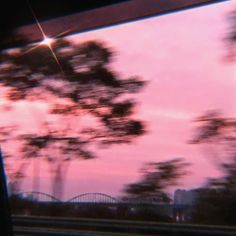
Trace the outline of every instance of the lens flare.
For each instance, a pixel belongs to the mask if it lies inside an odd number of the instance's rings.
[[[40,44],[42,45],[46,45],[46,46],[50,47],[54,40],[53,38],[50,38],[46,36],[44,36],[44,38],[41,42]]]
[[[43,45],[47,45],[50,50],[55,60],[58,65],[63,76],[65,76],[65,74],[59,61],[52,47],[52,44],[54,40],[53,38],[47,37],[47,36],[44,31],[34,11],[30,5],[29,6],[34,17],[37,25],[43,37],[43,39],[38,45],[38,46]],[[33,49],[37,47],[37,46],[33,48]]]

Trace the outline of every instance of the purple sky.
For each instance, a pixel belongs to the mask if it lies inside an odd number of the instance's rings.
[[[233,7],[232,1],[211,5],[129,23],[71,36],[70,39],[77,42],[82,42],[88,40],[97,40],[102,41],[116,52],[112,68],[122,76],[129,76],[138,75],[149,83],[142,92],[136,96],[138,102],[137,111],[137,116],[143,119],[147,125],[148,133],[130,145],[115,146],[111,148],[98,150],[98,158],[90,161],[76,161],[71,164],[69,172],[66,178],[65,199],[72,197],[77,194],[87,192],[102,192],[113,195],[120,195],[123,185],[139,179],[139,170],[145,162],[166,160],[178,157],[182,157],[192,164],[189,175],[183,179],[181,187],[189,188],[200,186],[204,181],[205,177],[213,177],[218,173],[213,164],[205,158],[201,148],[187,143],[193,134],[194,128],[193,119],[207,110],[212,109],[220,109],[227,115],[235,115],[234,111],[236,99],[235,95],[236,79],[233,75],[233,63],[228,63],[223,60],[227,50],[223,40],[227,33],[229,25],[226,18],[227,14]],[[50,173],[43,172],[40,191],[50,193]],[[30,167],[28,177],[24,182],[23,188],[30,191],[32,184]],[[22,108],[15,111],[22,114]],[[47,163],[44,169],[48,170]]]

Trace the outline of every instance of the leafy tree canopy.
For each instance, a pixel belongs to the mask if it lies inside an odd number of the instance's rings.
[[[21,127],[21,135],[16,138],[22,142],[21,151],[24,158],[31,158],[42,157],[52,164],[55,175],[54,188],[59,190],[62,180],[62,167],[65,174],[65,163],[75,158],[90,159],[96,157],[90,145],[95,143],[105,146],[113,144],[129,143],[135,138],[144,134],[145,130],[143,122],[135,118],[135,108],[136,103],[132,95],[139,92],[145,84],[143,80],[136,76],[123,78],[111,69],[111,64],[114,54],[112,50],[103,43],[95,41],[90,41],[77,44],[65,39],[53,40],[51,45],[44,45],[40,43],[10,50],[0,51],[0,86],[10,104],[16,104],[20,101],[33,104],[44,103],[47,108],[45,119],[38,122],[38,126],[35,132],[25,131],[25,127]],[[86,125],[80,122],[85,116],[87,120]],[[10,138],[6,132],[5,139]],[[32,110],[32,117],[35,115]]]
[[[159,162],[154,162],[148,163],[141,169],[142,177],[140,181],[127,185],[124,191],[128,196],[133,197],[155,197],[160,198],[161,201],[168,201],[170,200],[166,191],[170,187],[174,186],[178,184],[178,180],[187,173],[185,169],[188,165],[186,162],[179,158],[178,158],[167,161]]]
[[[54,133],[58,138],[53,137],[53,133],[40,136],[38,135],[25,136],[27,143],[31,138],[30,145],[41,147],[45,147],[51,142],[60,141],[71,145],[78,144],[82,145],[89,140],[96,140],[103,144],[124,143],[130,142],[133,138],[144,133],[144,128],[143,123],[133,117],[135,102],[127,95],[139,92],[144,85],[144,81],[137,77],[121,78],[109,67],[113,54],[112,50],[99,42],[91,41],[79,44],[73,44],[69,41],[60,39],[53,42],[50,47],[43,45],[29,45],[23,48],[14,49],[2,52],[0,56],[0,83],[7,91],[6,96],[9,101],[43,101],[48,103],[49,107],[49,113],[55,116],[80,117],[86,115],[90,115],[96,118],[95,124],[91,124],[91,128],[80,129],[80,133],[66,138],[64,129],[64,139],[58,137],[59,133]],[[80,136],[80,140],[74,140],[76,136]],[[86,141],[81,139],[86,136]]]

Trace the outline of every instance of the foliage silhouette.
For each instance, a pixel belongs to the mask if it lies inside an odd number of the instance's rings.
[[[222,173],[221,177],[213,178],[209,178],[204,188],[198,190],[196,206],[193,212],[192,219],[195,223],[213,224],[236,225],[235,220],[235,216],[236,182],[236,119],[224,117],[219,111],[210,111],[196,119],[198,126],[195,136],[192,141],[193,144],[206,144],[209,150],[207,157],[209,158],[209,152],[211,152],[214,159]]]
[[[236,194],[236,118],[231,118],[225,117],[221,112],[214,110],[216,111],[209,111],[205,114],[197,119],[198,126],[195,137],[190,141],[194,144],[203,144],[207,145],[208,151],[207,157],[209,158],[209,153],[213,157],[222,173],[220,177],[208,179],[207,183],[203,191],[199,192],[199,198],[193,218],[197,223],[221,224],[236,225],[235,220],[236,214],[235,204]],[[230,27],[230,31],[226,37],[228,49],[228,58],[231,62],[235,60],[236,30],[236,12],[234,9],[228,16]]]
[[[196,119],[195,122],[199,125],[196,129],[195,136],[189,143],[196,144],[204,144],[211,145],[212,150],[214,157],[219,158],[220,164],[231,161],[236,161],[236,118],[228,118],[223,116],[220,112],[215,110],[211,110]],[[213,151],[217,149],[217,153]]]
[[[54,185],[55,189],[61,188],[61,183],[56,187],[56,183],[62,181],[63,169],[68,161],[77,158],[87,159],[94,158],[95,154],[90,149],[90,144],[96,143],[104,146],[108,146],[112,144],[131,143],[133,139],[145,133],[144,123],[134,117],[135,113],[134,111],[135,101],[131,98],[131,94],[138,93],[145,83],[138,77],[122,78],[110,68],[110,63],[114,57],[111,48],[106,47],[104,43],[92,41],[76,44],[64,39],[53,40],[53,42],[50,46],[40,44],[32,45],[28,45],[24,47],[11,50],[2,51],[0,57],[0,84],[4,89],[6,98],[12,103],[22,101],[35,104],[40,103],[47,104],[47,116],[44,121],[39,123],[37,132],[31,133],[24,133],[23,129],[19,138],[23,141],[23,146],[21,150],[26,158],[33,158],[40,157],[48,160],[52,165],[54,169],[56,179]],[[87,125],[79,125],[80,117],[86,117],[89,121]],[[45,150],[51,151],[51,155],[45,155]],[[57,154],[52,150],[57,150]]]
[[[132,198],[143,197],[151,197],[158,198],[164,202],[169,202],[170,199],[166,190],[170,187],[174,186],[178,184],[178,180],[187,173],[185,169],[189,164],[184,161],[180,158],[170,160],[161,162],[155,162],[147,163],[141,171],[142,177],[140,181],[127,185],[124,191],[126,194]]]

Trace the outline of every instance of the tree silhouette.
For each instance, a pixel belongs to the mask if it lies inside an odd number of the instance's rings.
[[[217,163],[217,167],[219,167],[223,174],[220,178],[212,178],[208,180],[207,187],[220,189],[225,191],[234,190],[236,187],[236,138],[236,119],[224,117],[219,111],[210,111],[203,115],[199,117],[195,120],[198,124],[196,131],[195,137],[191,141],[192,144],[205,144],[208,150],[207,157],[212,157],[215,163]]]
[[[193,216],[193,221],[198,223],[219,224],[235,225],[235,217],[236,177],[236,117],[227,117],[219,111],[215,110],[211,110],[196,119],[195,121],[198,125],[194,136],[190,143],[205,146],[207,152],[205,157],[211,158],[220,170],[222,174],[220,177],[208,179],[203,191],[199,191],[197,204]],[[230,26],[230,30],[226,38],[228,52],[227,59],[234,63],[236,53],[235,49],[236,37],[236,12],[234,9],[228,16]]]
[[[223,116],[220,111],[212,110],[207,112],[203,115],[197,118],[195,121],[198,125],[196,129],[195,136],[190,143],[195,144],[203,144],[207,145],[208,157],[210,153],[216,162],[217,160],[220,164],[231,161],[234,162],[236,161],[236,118],[228,118]]]
[[[141,197],[145,197],[143,198],[149,197],[160,198],[160,201],[168,202],[170,199],[166,191],[169,187],[176,186],[178,183],[179,179],[187,173],[185,169],[188,165],[188,164],[180,158],[170,160],[161,162],[154,162],[148,163],[141,169],[142,177],[140,181],[127,185],[124,190],[125,193],[132,198]]]
[[[206,158],[211,158],[223,174],[219,177],[213,178],[209,177],[203,189],[198,191],[197,203],[193,212],[193,222],[209,224],[222,224],[235,225],[235,212],[236,182],[236,119],[227,117],[218,111],[208,111],[207,113],[197,118],[196,121],[198,125],[195,136],[190,143],[201,145],[205,145],[207,152]]]
[[[143,122],[134,118],[134,111],[135,101],[131,98],[131,94],[139,92],[144,85],[144,81],[137,77],[122,78],[110,68],[110,63],[114,57],[111,48],[106,47],[104,43],[92,41],[76,44],[66,40],[59,39],[53,41],[51,45],[46,45],[36,44],[10,50],[2,51],[0,57],[0,83],[5,92],[5,97],[10,103],[22,101],[36,105],[40,103],[46,104],[46,116],[44,121],[38,122],[38,128],[36,132],[26,133],[22,128],[20,137],[23,142],[22,152],[25,158],[31,158],[42,157],[50,162],[54,168],[54,185],[56,197],[60,197],[62,175],[63,171],[63,165],[74,158],[80,158],[85,159],[94,158],[95,154],[91,152],[90,144],[96,143],[100,145],[107,146],[114,144],[129,143],[135,138],[145,133]],[[85,125],[80,123],[82,118],[86,118],[89,122]],[[45,154],[45,150],[47,150],[49,154]]]

